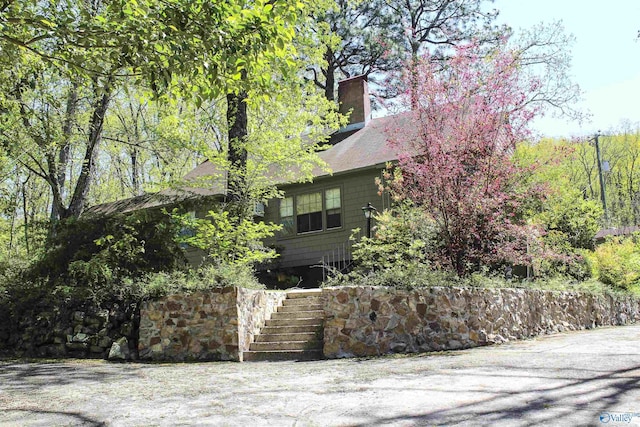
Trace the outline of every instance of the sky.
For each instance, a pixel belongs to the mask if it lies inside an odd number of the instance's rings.
[[[575,43],[569,47],[572,57],[571,75],[583,92],[583,100],[577,106],[591,114],[590,119],[582,123],[545,117],[534,122],[532,128],[543,136],[560,137],[592,134],[599,130],[605,133],[615,130],[626,120],[640,127],[640,41],[637,37],[640,29],[640,0],[609,0],[605,2],[593,0],[496,0],[493,6],[501,12],[497,23],[508,24],[516,31],[529,28],[541,22],[549,23],[561,20],[566,32],[574,35]]]

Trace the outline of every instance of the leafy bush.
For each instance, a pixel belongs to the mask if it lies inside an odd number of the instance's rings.
[[[556,276],[567,277],[580,281],[589,280],[592,276],[592,270],[590,258],[588,256],[589,250],[574,247],[567,237],[565,233],[553,230],[545,234],[542,239],[538,241],[538,246],[532,248],[532,264],[536,277],[541,278],[552,278]]]
[[[344,274],[337,272],[329,277],[321,286],[326,287],[353,286],[382,286],[391,287],[399,289],[410,289],[437,286],[454,286],[460,284],[459,278],[454,274],[439,270],[433,270],[424,264],[408,265],[403,266],[395,266],[379,270],[372,271],[368,271],[355,270],[349,273]]]
[[[272,237],[273,233],[282,227],[279,225],[256,222],[251,218],[237,217],[224,210],[210,210],[205,219],[199,218],[191,218],[187,215],[174,215],[174,219],[185,228],[192,230],[192,233],[182,235],[179,240],[185,244],[205,251],[212,262],[218,265],[251,265],[275,258],[277,254],[273,249],[265,247],[262,242],[266,237]]]
[[[591,275],[591,259],[586,250],[577,250],[567,243],[563,233],[552,232],[550,236],[545,236],[547,245],[552,245],[556,247],[550,254],[544,252],[548,249],[543,245],[532,245],[531,255],[535,260],[536,280],[515,277],[506,279],[503,265],[485,266],[465,276],[459,276],[453,272],[440,269],[432,255],[441,249],[433,222],[421,209],[405,202],[392,210],[376,215],[377,225],[374,238],[362,238],[353,245],[353,259],[356,266],[348,275],[335,272],[322,286],[386,286],[403,289],[408,289],[437,286],[457,286],[491,288],[518,288],[579,291],[594,293],[602,293],[611,289],[596,280],[587,280]]]
[[[181,249],[175,241],[179,226],[173,223],[168,216],[158,212],[148,211],[139,211],[132,214],[106,217],[95,217],[67,220],[57,225],[55,231],[48,244],[48,249],[44,256],[31,267],[29,272],[32,277],[47,277],[53,281],[60,279],[100,284],[128,276],[138,276],[150,271],[159,271],[172,269],[184,263]]]
[[[181,249],[175,240],[178,228],[169,217],[158,212],[142,211],[132,214],[107,217],[93,217],[70,220],[59,223],[50,237],[47,250],[42,256],[30,265],[25,265],[20,268],[0,269],[0,286],[12,301],[12,305],[17,308],[47,301],[52,304],[68,303],[73,301],[101,303],[115,300],[136,299],[145,293],[136,283],[136,279],[152,272],[172,270],[186,265]]]
[[[640,236],[635,235],[630,238],[613,238],[602,244],[597,247],[593,254],[594,268],[594,273],[600,281],[615,288],[619,288],[629,290],[640,285]]]
[[[439,245],[436,235],[435,225],[425,212],[415,207],[410,202],[406,201],[391,209],[375,215],[376,225],[374,238],[363,237],[353,244],[353,259],[356,264],[356,270],[360,272],[383,270],[394,268],[401,268],[413,269],[416,265],[429,264],[431,255],[439,250]],[[355,235],[359,230],[351,237],[355,241]]]
[[[603,212],[599,202],[592,200],[584,200],[581,194],[574,190],[566,190],[562,193],[555,194],[547,200],[541,213],[535,216],[535,220],[543,225],[553,240],[558,241],[559,236],[564,243],[572,248],[593,249],[593,239],[600,226],[599,222]]]
[[[264,285],[258,282],[251,267],[246,265],[228,264],[226,265],[209,265],[197,271],[181,271],[150,273],[136,282],[127,279],[129,286],[138,286],[140,298],[157,297],[177,293],[189,293],[230,286],[242,287],[252,289],[265,289]]]

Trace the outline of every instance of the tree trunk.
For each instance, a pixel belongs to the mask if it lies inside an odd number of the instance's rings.
[[[140,188],[141,188],[139,177],[138,158],[138,149],[133,147],[130,151],[131,170],[132,184],[134,195],[137,196],[141,194]]]
[[[30,178],[30,175],[22,184],[22,197],[24,224],[24,234],[26,251],[27,255],[30,255],[29,236],[27,208],[26,184],[27,184]]]
[[[111,98],[112,86],[113,77],[110,77],[102,88],[96,85],[94,89],[96,98],[90,122],[88,139],[81,171],[76,184],[73,196],[68,209],[64,217],[79,217],[85,207],[87,197],[89,192],[93,173],[95,169],[95,156],[99,145],[101,141],[103,126],[107,109]]]
[[[57,182],[61,199],[65,199],[65,188],[67,167],[70,159],[70,153],[72,130],[76,115],[78,100],[77,83],[73,82],[70,88],[68,95],[64,121],[62,130],[63,136],[63,144],[58,153],[57,172]],[[61,216],[62,212],[59,211],[59,204],[52,203],[50,219],[54,221],[58,220]]]
[[[331,49],[328,48],[325,54],[325,59],[327,63],[326,74],[326,80],[324,89],[326,99],[330,101],[334,101],[335,97],[335,75],[336,69],[333,57],[333,53]]]
[[[247,121],[247,104],[246,106],[247,93],[241,90],[237,93],[229,93],[227,96],[227,112],[228,134],[229,145],[227,157],[231,166],[229,172],[227,187],[229,200],[236,202],[247,202],[246,174],[247,160],[246,139],[248,134]]]

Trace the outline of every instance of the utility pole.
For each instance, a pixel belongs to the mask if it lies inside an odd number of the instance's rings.
[[[601,199],[603,207],[604,213],[605,223],[605,227],[609,227],[609,221],[607,209],[606,200],[605,186],[602,168],[602,164],[599,143],[600,132],[598,131],[595,135],[593,140],[594,140],[596,152],[598,167],[599,179],[601,191]]]

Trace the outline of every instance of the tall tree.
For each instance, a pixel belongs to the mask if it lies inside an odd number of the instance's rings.
[[[569,117],[580,120],[585,114],[575,107],[582,95],[579,86],[571,80],[571,62],[570,48],[576,39],[565,31],[561,21],[547,24],[541,23],[523,31],[509,40],[510,47],[515,53],[515,61],[523,68],[523,72],[538,80],[540,84],[535,91],[529,91],[529,103],[543,104],[546,110],[556,117]]]
[[[537,110],[526,103],[527,93],[523,91],[523,77],[514,63],[514,52],[502,51],[486,58],[472,46],[458,47],[445,69],[436,71],[437,66],[428,54],[417,63],[404,100],[415,108],[407,114],[412,124],[389,130],[392,143],[400,149],[399,165],[400,173],[392,187],[399,196],[411,199],[434,219],[443,250],[434,256],[436,263],[463,276],[483,265],[504,262],[527,262],[527,239],[536,234],[524,221],[523,202],[542,195],[536,188],[522,188],[519,184],[524,171],[511,159],[515,144],[527,135],[527,125]],[[530,81],[526,86],[535,90],[536,82]]]
[[[53,196],[54,216],[67,217],[78,216],[85,206],[95,168],[95,158],[101,142],[105,118],[114,93],[126,83],[147,84],[158,95],[187,95],[198,105],[223,96],[238,97],[237,109],[232,104],[228,110],[234,114],[242,111],[245,104],[242,94],[253,87],[269,87],[273,73],[292,75],[296,72],[298,52],[293,42],[298,28],[306,28],[308,15],[315,2],[301,1],[294,4],[262,0],[252,1],[213,2],[202,0],[194,2],[181,1],[168,3],[155,0],[99,2],[67,1],[53,0],[49,2],[6,2],[0,9],[0,47],[11,54],[11,60],[4,63],[3,71],[12,96],[4,100],[4,111],[20,115],[24,133],[29,135],[39,153],[23,164],[49,183]],[[84,160],[66,204],[63,190],[70,175],[66,170],[69,130],[81,123],[73,119],[78,113],[76,95],[80,91],[93,97],[86,121],[75,133],[83,138]],[[52,90],[56,102],[34,102],[38,95],[50,89],[36,86],[44,83],[43,75],[66,81],[67,95]],[[68,106],[55,134],[47,131],[53,129],[40,112],[59,104]],[[242,130],[238,135],[230,134],[232,148],[228,153],[241,152],[232,146],[243,143]],[[231,129],[242,127],[244,121],[233,118]],[[10,75],[15,64],[20,64],[18,76]],[[247,165],[243,156],[239,156],[239,169]]]
[[[498,33],[497,28],[492,27],[493,22],[498,14],[497,10],[484,11],[484,6],[488,3],[493,3],[493,0],[389,0],[388,5],[404,30],[403,35],[403,44],[405,54],[410,61],[417,59],[419,55],[429,51],[432,58],[442,58],[451,53],[451,48],[472,39],[476,40],[480,44],[496,42]]]
[[[391,72],[398,72],[406,62],[429,50],[433,58],[442,58],[453,47],[464,41],[474,39],[489,42],[495,42],[498,31],[491,25],[497,14],[496,10],[484,11],[484,6],[494,0],[375,0],[371,1],[337,0],[334,9],[318,18],[326,23],[335,39],[327,38],[324,63],[319,72],[313,69],[313,80],[325,93],[328,99],[333,99],[336,79],[359,74],[364,74],[380,81]],[[398,93],[383,85],[379,90],[385,97],[394,97]]]
[[[452,53],[455,46],[473,40],[482,47],[488,56],[494,48],[502,46],[503,40],[510,37],[511,49],[517,54],[513,57],[528,73],[539,78],[542,83],[535,92],[530,92],[530,102],[543,103],[554,115],[580,118],[583,113],[574,108],[581,95],[578,87],[571,80],[569,51],[573,38],[565,33],[561,23],[539,24],[512,38],[513,32],[508,26],[494,24],[499,11],[491,7],[494,0],[379,0],[369,1],[337,0],[332,11],[318,18],[327,24],[334,38],[325,38],[326,50],[323,66],[311,68],[313,82],[325,92],[327,98],[333,100],[335,91],[335,83],[338,79],[364,73],[374,82],[373,88],[382,99],[395,99],[402,91],[402,84],[408,83],[398,75],[411,68],[411,62],[428,51],[433,61],[445,61]]]
[[[385,0],[336,0],[334,6],[325,13],[318,15],[317,19],[328,27],[330,35],[318,34],[318,41],[323,42],[325,46],[322,66],[314,66],[307,68],[312,74],[312,81],[323,91],[327,100],[334,100],[337,78],[347,78],[357,75],[370,75],[395,70],[400,62],[398,47],[401,41],[402,30],[391,13]]]

